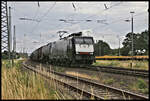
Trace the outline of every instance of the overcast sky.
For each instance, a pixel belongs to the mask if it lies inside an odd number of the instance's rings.
[[[30,53],[41,46],[59,39],[59,37],[57,33],[58,31],[65,30],[69,32],[69,33],[82,31],[83,30],[91,30],[93,34],[91,34],[94,38],[94,40],[102,40],[108,43],[112,49],[120,47],[119,46],[119,38],[120,38],[122,42],[125,36],[128,32],[131,32],[131,22],[127,22],[123,21],[128,19],[131,20],[131,16],[130,11],[134,11],[135,13],[133,14],[134,22],[134,31],[135,33],[139,33],[148,29],[148,2],[144,1],[138,2],[103,2],[54,2],[50,1],[52,2],[39,2],[39,7],[37,2],[8,2],[8,6],[12,7],[11,11],[12,17],[12,27],[16,25],[16,36],[17,46],[16,51],[19,52],[23,50],[23,48],[29,53]],[[31,20],[20,20],[20,18],[24,18],[33,19]],[[62,19],[67,20],[67,22],[61,21],[58,20]],[[92,21],[87,21],[85,20],[90,20]],[[13,32],[13,28],[12,28],[12,32]],[[73,21],[68,21],[71,20]],[[122,43],[121,45],[122,48]]]

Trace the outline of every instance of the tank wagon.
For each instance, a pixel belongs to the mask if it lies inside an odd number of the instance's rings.
[[[49,43],[48,44],[43,46],[39,48],[33,52],[32,53],[30,57],[31,60],[42,62],[47,62],[51,64],[62,65],[67,65],[80,64],[84,64],[89,65],[95,62],[94,47],[94,42],[93,37],[87,36],[83,36],[81,31],[77,33],[72,33],[72,34],[57,41]]]

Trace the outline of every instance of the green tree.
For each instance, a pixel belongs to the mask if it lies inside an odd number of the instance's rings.
[[[148,31],[146,30],[142,32],[141,31],[141,35],[140,33],[139,36],[137,40],[136,39],[135,48],[135,53],[138,55],[148,55],[149,47],[148,48],[149,44],[148,41],[149,43],[148,39],[149,41]]]
[[[3,53],[2,51],[2,59],[8,59],[9,58],[9,54],[8,51],[4,51]],[[16,53],[15,57],[13,54],[12,56],[12,52],[10,54],[10,60],[12,57],[13,56],[14,56],[14,59],[16,59],[20,57],[20,54],[18,53]]]
[[[2,59],[8,59],[9,58],[8,55],[9,57],[8,51],[4,51],[3,53],[2,51]]]
[[[97,44],[96,42],[94,45],[95,53],[96,56],[100,56],[109,55],[111,51],[110,46],[109,47],[108,43],[104,42],[101,40],[99,40]]]
[[[110,55],[117,56],[119,55],[119,49],[111,49]]]
[[[148,45],[149,36],[148,35],[148,31],[146,30],[140,33],[136,33],[138,34],[133,33],[133,41],[134,45],[133,43],[133,49],[134,55],[148,55],[149,48]],[[126,36],[126,40],[125,38],[123,42],[122,45],[123,43],[123,48],[121,48],[121,55],[133,55],[131,54],[132,52],[132,33],[128,33]]]

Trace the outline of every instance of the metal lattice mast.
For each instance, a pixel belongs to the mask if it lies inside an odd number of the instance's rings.
[[[9,32],[8,19],[7,4],[7,2],[3,1],[1,1],[1,39],[2,37],[1,42],[1,52],[6,51],[8,51],[9,53],[9,58],[10,60],[10,36]]]

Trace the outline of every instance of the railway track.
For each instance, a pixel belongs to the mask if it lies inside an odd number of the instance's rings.
[[[99,71],[113,73],[125,75],[135,76],[138,77],[148,78],[149,76],[149,72],[146,70],[131,69],[119,67],[115,67],[105,66],[89,66],[91,67],[86,66],[87,69]],[[80,67],[83,68],[85,67]]]
[[[106,66],[87,66],[83,65],[77,66],[73,65],[75,66],[70,66],[70,67],[82,69],[87,69],[92,71],[103,72],[111,73],[115,74],[126,75],[130,76],[139,77],[146,78],[146,80],[149,76],[149,72],[150,71],[146,70],[132,69],[120,67],[116,67]],[[60,67],[65,67],[66,69],[66,66],[62,66]]]
[[[87,98],[91,98],[91,96],[95,99],[125,99],[125,100],[128,99],[140,99],[144,100],[148,99],[148,97],[136,94],[123,90],[112,87],[107,86],[102,84],[97,83],[87,79],[85,79],[78,77],[68,75],[61,73],[56,72],[51,70],[47,68],[44,68],[47,73],[39,71],[37,68],[37,67],[30,66],[26,64],[25,63],[24,61],[23,66],[26,68],[38,73],[43,76],[47,78],[47,79],[51,79],[52,78],[58,83],[65,86],[66,87],[79,93],[80,94],[81,94]],[[52,75],[47,75],[45,74],[49,73]]]

